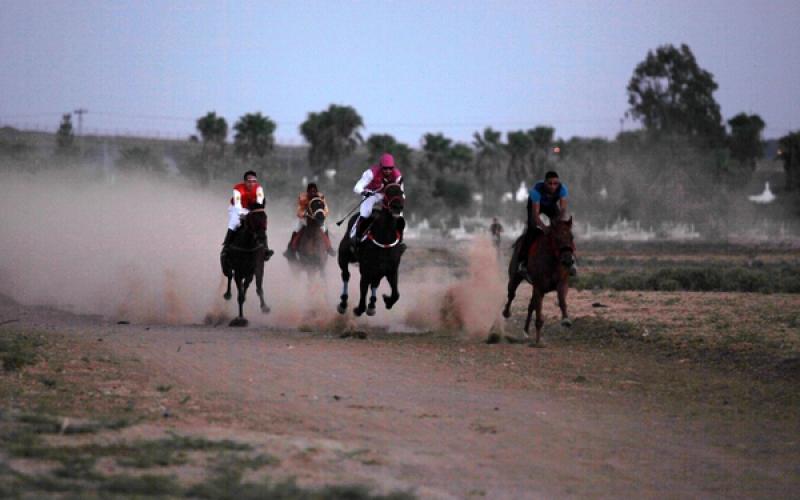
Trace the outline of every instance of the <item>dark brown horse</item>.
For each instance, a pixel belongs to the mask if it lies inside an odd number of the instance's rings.
[[[271,311],[264,301],[262,285],[264,266],[264,254],[266,246],[266,234],[267,218],[263,204],[254,204],[235,233],[222,260],[222,272],[227,278],[227,289],[223,296],[226,301],[231,299],[231,281],[236,283],[239,316],[230,322],[230,326],[246,326],[249,322],[243,315],[243,306],[248,288],[254,277],[256,282],[256,292],[259,298],[262,312],[267,313]]]
[[[535,322],[536,334],[535,341],[531,345],[539,347],[543,345],[541,341],[541,330],[543,325],[542,304],[544,295],[553,290],[557,291],[559,305],[562,315],[561,325],[571,326],[571,321],[568,316],[566,299],[568,289],[569,269],[574,263],[574,240],[572,232],[572,218],[567,220],[557,220],[539,236],[528,254],[525,274],[518,271],[517,254],[517,245],[521,244],[522,236],[517,240],[509,267],[508,300],[503,310],[503,316],[509,319],[511,304],[515,296],[516,290],[523,279],[529,282],[533,287],[533,293],[528,308],[527,317],[524,328],[524,334],[527,339],[532,315],[535,309]]]
[[[379,283],[385,277],[391,288],[391,295],[382,295],[387,309],[391,309],[399,299],[398,282],[398,269],[405,246],[401,240],[404,222],[401,215],[404,205],[403,189],[397,184],[390,184],[383,189],[384,197],[382,205],[375,205],[369,226],[365,234],[365,239],[360,244],[355,253],[352,252],[349,240],[349,235],[357,216],[353,216],[348,223],[348,229],[339,245],[338,258],[343,286],[337,311],[342,315],[346,312],[348,297],[348,285],[350,274],[348,267],[350,263],[358,262],[360,274],[360,296],[359,305],[352,310],[356,316],[361,316],[365,311],[369,317],[375,314],[376,294]],[[366,297],[368,287],[371,289],[371,295],[367,306]]]
[[[305,214],[305,227],[301,228],[297,238],[296,248],[297,256],[287,257],[291,266],[297,265],[307,271],[317,271],[322,277],[329,256],[323,228],[326,220],[326,203],[321,197],[314,197],[309,202]]]

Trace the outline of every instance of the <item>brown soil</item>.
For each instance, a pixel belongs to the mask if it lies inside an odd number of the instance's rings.
[[[546,349],[533,349],[524,344],[490,344],[452,331],[402,333],[356,326],[366,339],[314,327],[306,331],[195,325],[127,324],[0,300],[0,321],[6,331],[36,333],[48,339],[43,360],[19,373],[3,374],[5,409],[82,417],[127,414],[143,417],[143,422],[115,433],[126,438],[161,436],[168,430],[215,439],[227,438],[250,443],[281,459],[268,473],[275,478],[296,477],[302,485],[361,483],[383,492],[408,490],[423,498],[689,497],[770,498],[795,496],[800,486],[800,403],[797,394],[798,325],[779,312],[800,309],[800,297],[735,294],[572,292],[569,298],[573,329],[560,328],[554,295],[545,297]],[[522,287],[504,333],[515,333],[524,318],[529,292]],[[34,468],[34,462],[13,461],[13,467]],[[57,378],[53,388],[41,381]]]

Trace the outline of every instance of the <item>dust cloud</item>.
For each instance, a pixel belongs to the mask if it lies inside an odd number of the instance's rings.
[[[205,190],[173,179],[93,175],[89,170],[68,176],[62,171],[32,173],[0,172],[0,293],[27,305],[45,305],[80,314],[98,314],[109,320],[173,324],[221,323],[237,314],[235,296],[229,303],[222,299],[225,281],[219,269],[219,248],[225,233],[229,188],[224,185]],[[495,320],[504,294],[502,274],[489,240],[477,240],[469,250],[467,278],[457,279],[452,268],[418,266],[407,272],[401,264],[400,300],[393,310],[387,311],[379,299],[377,316],[357,318],[335,312],[342,286],[335,259],[329,259],[324,281],[293,272],[282,254],[294,226],[292,201],[274,201],[267,189],[268,236],[276,255],[265,265],[264,290],[271,314],[261,313],[253,284],[249,291],[244,313],[253,325],[281,329],[335,332],[357,328],[378,328],[390,331],[450,330],[466,336],[485,336]],[[350,310],[357,303],[359,274],[355,265],[349,286]],[[344,230],[330,223],[331,237],[336,245]],[[378,293],[390,293],[384,280]]]

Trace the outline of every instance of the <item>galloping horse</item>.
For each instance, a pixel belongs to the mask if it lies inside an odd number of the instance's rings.
[[[508,269],[508,300],[503,310],[503,317],[510,318],[510,305],[515,297],[516,289],[524,278],[533,286],[533,292],[529,305],[524,330],[527,339],[532,315],[535,308],[536,316],[535,320],[536,336],[534,346],[541,347],[541,330],[543,325],[542,310],[543,297],[548,292],[556,290],[562,315],[561,325],[571,326],[571,321],[568,316],[566,299],[568,288],[569,269],[574,263],[574,241],[572,233],[572,217],[567,220],[556,220],[537,238],[528,255],[525,274],[519,273],[515,257],[517,253],[517,245],[521,244],[522,236],[517,240]]]
[[[235,233],[221,262],[223,274],[227,277],[227,289],[223,296],[226,301],[231,299],[231,280],[236,282],[239,316],[231,321],[229,326],[246,326],[249,321],[243,317],[243,307],[247,290],[254,277],[256,282],[256,292],[259,298],[262,312],[267,313],[271,311],[264,301],[262,285],[264,266],[264,253],[266,246],[266,232],[267,218],[263,204],[252,204],[242,224]]]
[[[337,311],[342,315],[346,312],[348,297],[348,285],[350,274],[348,267],[350,263],[358,262],[360,273],[360,296],[359,305],[352,310],[356,316],[361,316],[365,311],[369,317],[375,315],[376,292],[381,279],[385,277],[391,288],[391,295],[384,294],[383,298],[386,308],[390,309],[399,300],[398,281],[398,269],[405,246],[401,241],[402,227],[399,225],[404,223],[401,214],[404,207],[404,198],[401,186],[397,184],[389,184],[383,189],[384,197],[382,205],[375,205],[372,221],[365,233],[365,238],[354,254],[351,249],[349,235],[357,215],[352,216],[348,223],[348,229],[340,243],[338,251],[338,262],[341,272],[343,287]],[[367,287],[372,288],[368,307],[366,303]]]
[[[323,275],[328,256],[323,228],[326,217],[325,213],[326,203],[321,197],[314,197],[309,202],[305,212],[306,227],[301,228],[297,238],[297,258],[288,258],[290,266],[296,264],[307,270],[316,270]]]

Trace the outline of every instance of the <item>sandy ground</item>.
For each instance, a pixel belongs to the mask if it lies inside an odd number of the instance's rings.
[[[154,437],[168,429],[215,438],[228,438],[260,444],[281,457],[281,466],[272,475],[296,477],[302,484],[365,483],[380,491],[409,490],[424,498],[703,497],[792,497],[800,484],[800,449],[797,408],[760,411],[757,399],[725,402],[728,374],[691,363],[598,346],[558,344],[539,350],[516,344],[489,345],[443,333],[395,333],[365,328],[367,339],[343,338],[331,332],[152,324],[127,324],[18,304],[6,298],[0,308],[0,318],[16,330],[64,332],[75,356],[104,353],[122,361],[115,379],[104,382],[106,396],[149,393],[150,414],[167,414],[124,432]],[[573,317],[625,315],[631,296],[572,291]],[[548,299],[545,311],[551,323],[557,316],[556,306]],[[514,315],[519,320],[526,299],[518,300]],[[167,395],[153,390],[159,384],[173,387]],[[554,326],[548,334],[552,340],[560,330]],[[608,308],[593,309],[599,299]],[[102,396],[93,403],[102,406]]]

